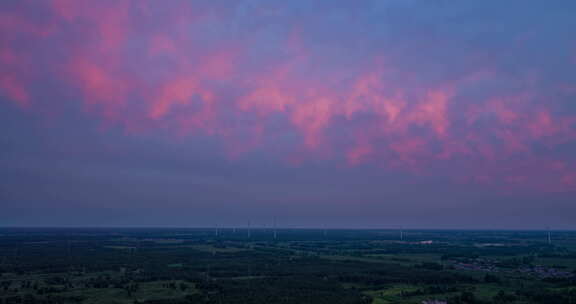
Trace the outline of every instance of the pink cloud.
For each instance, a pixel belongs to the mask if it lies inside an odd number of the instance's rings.
[[[0,14],[0,33],[9,39],[0,48],[0,64],[4,68],[0,78],[0,92],[18,105],[34,110],[33,87],[48,77],[56,78],[62,86],[77,92],[83,109],[106,124],[117,124],[129,130],[142,132],[161,127],[178,136],[204,134],[220,138],[232,159],[255,149],[265,149],[277,145],[283,134],[295,135],[299,140],[281,143],[292,147],[273,150],[298,164],[314,157],[341,159],[349,165],[373,163],[386,167],[400,167],[410,171],[424,170],[433,163],[439,166],[447,162],[467,160],[478,171],[470,174],[469,182],[533,186],[542,171],[552,180],[567,187],[574,187],[573,160],[550,159],[545,162],[537,158],[534,146],[543,143],[551,147],[574,139],[576,116],[555,114],[554,104],[532,86],[522,92],[498,93],[468,101],[460,92],[495,75],[496,71],[486,67],[463,76],[459,81],[434,82],[419,78],[418,73],[396,64],[385,52],[349,69],[334,67],[320,71],[311,69],[323,56],[313,51],[302,27],[297,27],[278,42],[284,54],[258,62],[258,52],[253,44],[257,37],[224,39],[215,34],[213,39],[206,39],[206,32],[214,21],[226,22],[226,17],[207,13],[188,1],[173,1],[161,15],[155,14],[155,1],[110,1],[52,0],[45,3],[51,13],[50,24],[37,24],[31,21],[25,6],[10,15]],[[13,39],[24,37],[64,55],[62,64],[39,62],[39,56],[32,50],[21,51]],[[525,166],[514,164],[514,172],[500,166],[500,161],[520,157],[534,171],[524,172]],[[29,73],[29,66],[46,65],[44,74]],[[470,173],[456,169],[454,175]]]

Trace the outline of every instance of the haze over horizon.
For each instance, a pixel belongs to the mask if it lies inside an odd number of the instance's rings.
[[[159,1],[105,0],[0,1],[0,227],[19,226],[162,226],[183,227],[246,226],[247,221],[270,226],[275,217],[281,227],[378,228],[503,229],[576,229],[576,35],[576,2],[524,0],[497,1],[337,0],[268,1],[264,0]]]

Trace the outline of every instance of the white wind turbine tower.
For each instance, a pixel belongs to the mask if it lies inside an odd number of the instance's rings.
[[[276,218],[274,218],[273,221],[273,235],[275,241],[277,238],[277,227]]]
[[[249,219],[247,227],[248,228],[247,233],[248,238],[251,238],[251,222]]]
[[[547,241],[550,246],[552,241],[551,238],[551,233],[549,225],[547,228]]]
[[[71,257],[71,241],[70,237],[71,239],[69,232],[67,235],[67,253],[69,260]]]
[[[71,236],[69,232],[67,235],[67,257],[69,264],[68,273],[70,276],[70,272],[72,271],[72,265],[71,261],[72,257],[72,247]]]

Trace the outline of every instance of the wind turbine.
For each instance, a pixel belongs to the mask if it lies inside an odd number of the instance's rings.
[[[273,235],[275,241],[277,238],[277,227],[276,218],[274,218],[273,221]]]
[[[69,260],[71,257],[71,243],[70,234],[67,234],[67,253]]]
[[[248,238],[251,238],[251,222],[249,219],[248,223],[248,227],[247,225],[248,229],[247,234]]]

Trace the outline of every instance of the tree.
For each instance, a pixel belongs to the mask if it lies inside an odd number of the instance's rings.
[[[501,281],[499,277],[495,275],[490,274],[486,274],[484,278],[484,282],[487,283],[500,283]]]

